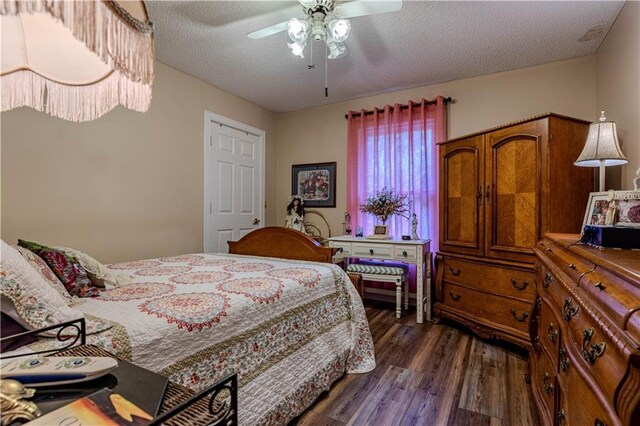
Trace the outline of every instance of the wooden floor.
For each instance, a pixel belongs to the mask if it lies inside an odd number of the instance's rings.
[[[405,315],[399,321],[395,318],[393,306],[374,302],[365,302],[367,313],[375,346],[377,367],[371,373],[346,375],[332,386],[331,390],[323,394],[308,411],[290,424],[295,425],[425,425],[485,425],[498,426],[535,425],[539,424],[529,386],[523,378],[528,369],[525,356],[490,342],[485,342],[450,324],[415,324],[415,313]]]

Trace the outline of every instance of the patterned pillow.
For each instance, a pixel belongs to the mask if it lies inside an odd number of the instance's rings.
[[[70,295],[82,298],[99,296],[100,292],[91,282],[85,269],[73,258],[60,251],[31,242],[22,240],[18,240],[18,245],[28,249],[42,258],[60,280]]]
[[[52,288],[28,262],[22,256],[19,252],[2,241],[1,246],[0,279],[0,293],[2,297],[1,310],[27,329],[37,329],[84,317],[82,312],[70,308],[60,294]]]
[[[71,297],[62,283],[47,265],[44,260],[34,253],[27,249],[19,246],[15,247],[35,270],[39,272],[43,279],[53,288],[66,300],[68,304],[73,304],[77,299]]]
[[[90,280],[96,287],[106,287],[110,288],[123,286],[132,284],[133,280],[130,276],[113,272],[94,258],[83,252],[67,247],[55,247],[55,249],[63,252],[69,256],[75,258],[87,272]]]

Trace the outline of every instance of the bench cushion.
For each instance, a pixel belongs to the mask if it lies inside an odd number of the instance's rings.
[[[381,263],[374,264],[370,263],[366,264],[361,264],[357,263],[348,265],[347,270],[349,272],[353,272],[370,274],[385,275],[402,275],[406,274],[407,269],[406,267],[393,265],[393,266]]]

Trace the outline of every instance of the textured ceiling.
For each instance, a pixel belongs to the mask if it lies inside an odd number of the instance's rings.
[[[347,56],[328,62],[329,98],[324,97],[325,62],[323,42],[314,42],[315,69],[308,70],[309,45],[303,59],[292,55],[287,45],[288,37],[285,31],[260,40],[247,39],[246,33],[296,17],[304,17],[298,2],[284,1],[147,1],[148,10],[156,29],[156,56],[159,61],[206,81],[219,88],[276,112],[292,111],[390,91],[515,69],[596,53],[624,3],[615,1],[487,2],[437,2],[405,0],[400,12],[353,18],[351,34],[346,44],[350,52]],[[590,29],[599,26],[601,31],[593,31],[584,37]],[[592,38],[587,41],[577,41],[581,38]]]

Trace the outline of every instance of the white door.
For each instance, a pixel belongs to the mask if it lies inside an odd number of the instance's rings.
[[[236,241],[253,230],[263,226],[264,182],[264,162],[263,158],[264,132],[214,114],[205,112],[205,224],[204,246],[205,252],[228,253],[228,241]]]

